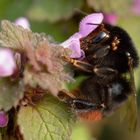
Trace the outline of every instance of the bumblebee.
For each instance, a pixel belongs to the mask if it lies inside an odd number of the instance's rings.
[[[80,39],[80,45],[81,49],[85,52],[85,57],[83,60],[79,60],[71,58],[64,57],[65,61],[71,64],[74,69],[76,74],[77,73],[80,75],[85,75],[89,77],[82,82],[80,86],[76,89],[70,93],[68,93],[61,91],[58,96],[72,108],[73,108],[77,115],[84,119],[91,120],[99,120],[107,116],[118,109],[130,96],[134,97],[128,102],[134,107],[132,107],[135,111],[133,116],[136,116],[136,97],[135,87],[134,80],[133,69],[137,67],[139,60],[137,52],[131,39],[127,32],[121,28],[116,26],[109,25],[109,24],[102,23],[87,36]],[[94,23],[86,23],[91,26]],[[134,118],[136,122],[136,117]],[[129,74],[129,79],[128,77]]]

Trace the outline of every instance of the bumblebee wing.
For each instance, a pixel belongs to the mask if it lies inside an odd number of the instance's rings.
[[[125,121],[126,122],[127,120],[127,125],[130,131],[134,131],[132,132],[136,131],[137,121],[137,104],[136,93],[135,82],[134,78],[133,65],[133,60],[130,55],[131,54],[127,54],[128,58],[129,71],[130,77],[131,92],[130,97],[129,95],[127,102],[126,100],[125,108],[124,112],[125,111],[124,115],[125,114],[123,118]]]
[[[125,109],[126,111],[125,115],[123,119],[125,121],[128,128],[131,132],[135,132],[136,131],[137,123],[137,108],[136,101],[136,97],[132,95],[133,96],[129,96],[128,100],[125,105]]]

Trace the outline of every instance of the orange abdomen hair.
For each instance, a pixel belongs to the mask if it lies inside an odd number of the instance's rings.
[[[97,111],[93,110],[95,111],[82,112],[78,112],[77,115],[82,119],[84,119],[90,121],[97,121],[102,119],[103,117],[103,115],[101,111],[95,110]]]

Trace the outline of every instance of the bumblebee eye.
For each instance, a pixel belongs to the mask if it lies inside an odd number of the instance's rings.
[[[93,37],[92,44],[96,44],[100,43],[108,38],[109,38],[109,34],[105,32],[102,31],[100,32],[99,33],[94,39]]]

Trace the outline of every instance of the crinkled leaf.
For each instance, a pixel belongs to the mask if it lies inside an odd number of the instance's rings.
[[[30,18],[37,20],[47,20],[51,22],[54,22],[59,20],[63,18],[69,18],[73,13],[75,9],[76,8],[80,8],[82,4],[83,0],[70,0],[72,1],[66,0],[38,0],[37,2],[36,0],[34,4],[29,11],[29,14],[28,14]]]
[[[6,78],[1,78],[0,81],[0,110],[3,109],[6,111],[7,111],[12,108],[12,107],[17,105],[19,101],[23,96],[23,86],[21,82],[17,81],[11,81],[10,79]]]
[[[32,49],[32,45],[28,44],[27,46],[28,46],[26,50],[27,57],[29,61],[25,68],[24,73],[24,81],[25,85],[29,85],[32,87],[36,87],[38,86],[48,91],[52,94],[56,96],[61,89],[62,91],[62,88],[63,82],[67,82],[73,80],[72,76],[71,76],[70,72],[65,69],[66,62],[64,61],[63,60],[61,56],[69,56],[69,50],[62,47],[58,45],[51,44],[47,42],[41,42],[41,44],[34,50]]]
[[[32,107],[31,106],[23,107],[20,110],[18,116],[18,125],[20,126],[20,130],[25,140],[69,140],[70,138],[71,131],[74,121],[74,117],[68,108],[64,104],[53,97],[47,95],[43,100],[36,104]]]
[[[121,15],[128,14],[128,10],[129,11],[132,4],[132,0],[116,0],[114,3],[114,0],[106,0],[108,1],[102,0],[87,0],[87,1],[89,5],[90,6],[92,7],[97,11],[103,10],[105,12],[113,12],[117,13]]]
[[[18,26],[6,20],[3,20],[1,23],[1,29],[2,31],[0,33],[0,43],[3,47],[7,47],[17,50],[21,51],[25,49],[24,48],[25,43],[30,41],[35,47],[38,43],[38,42],[43,41],[46,39],[44,34],[33,33],[31,30],[26,29],[22,28],[24,27]]]

